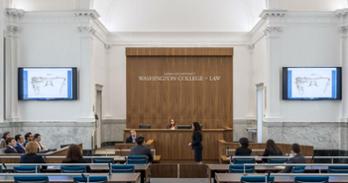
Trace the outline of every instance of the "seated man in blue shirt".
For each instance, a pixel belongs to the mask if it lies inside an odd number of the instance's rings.
[[[144,146],[144,137],[140,136],[136,138],[136,141],[137,145],[132,148],[130,154],[131,155],[146,155],[148,158],[149,162],[152,162],[153,160],[153,156],[151,151],[149,147]]]
[[[15,136],[15,139],[17,143],[16,147],[15,147],[18,153],[25,153],[25,149],[24,144],[25,140],[23,136],[24,135],[18,134]]]

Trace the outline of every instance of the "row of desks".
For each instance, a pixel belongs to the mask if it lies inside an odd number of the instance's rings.
[[[241,177],[245,175],[244,174],[228,173],[216,173],[215,178],[216,182],[219,183],[240,183]],[[288,175],[283,174],[281,175],[275,175],[275,183],[293,183],[294,181],[295,176],[300,176],[298,175],[294,175],[286,174]],[[348,183],[348,175],[330,175],[329,178],[329,182],[332,183]],[[246,174],[249,176],[261,176],[266,174]],[[324,175],[326,174],[321,174]]]
[[[112,183],[127,182],[136,183],[140,182],[140,173],[122,173],[117,174],[110,174],[112,175],[106,174],[87,174],[90,176],[107,176],[108,178],[108,182]],[[73,179],[73,177],[77,176],[81,176],[81,174],[77,174],[75,175],[71,174],[67,175],[61,174],[39,174],[42,175],[47,175],[50,183],[70,183],[74,182]],[[10,183],[14,182],[14,178],[15,174],[10,174],[12,175],[6,174],[0,174],[0,183]]]

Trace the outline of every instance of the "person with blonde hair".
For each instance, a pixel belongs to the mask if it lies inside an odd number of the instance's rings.
[[[131,135],[126,139],[126,143],[131,143],[135,144],[136,142],[137,135],[135,130],[133,128],[131,131],[130,129],[130,133]]]
[[[25,154],[21,156],[20,161],[20,163],[45,163],[45,161],[42,156],[38,155],[37,155],[39,148],[37,144],[37,143],[30,141],[32,142],[27,143],[26,147],[25,148]]]

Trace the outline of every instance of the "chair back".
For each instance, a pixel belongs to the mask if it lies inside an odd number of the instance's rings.
[[[112,158],[94,158],[93,161],[93,163],[113,163],[114,161],[114,159]]]
[[[112,173],[133,173],[135,170],[135,166],[133,165],[116,164],[115,164],[111,166],[111,169]]]
[[[267,161],[267,163],[274,164],[279,164],[277,163],[281,164],[285,163],[289,160],[286,158],[269,158]]]
[[[329,166],[328,169],[328,173],[348,173],[348,166]]]
[[[294,182],[297,183],[328,183],[329,181],[329,176],[297,176],[294,178]]]
[[[292,166],[291,171],[291,173],[304,173],[305,171],[305,166]]]
[[[48,183],[49,181],[48,176],[36,175],[32,175],[28,176],[14,176],[14,182],[17,183]]]
[[[13,169],[15,173],[36,173],[37,171],[37,167],[34,165],[23,165],[19,166],[14,166]]]
[[[232,163],[235,164],[247,164],[245,163],[251,164],[255,163],[255,159],[253,158],[236,158],[232,160]]]
[[[86,173],[87,171],[87,167],[84,165],[80,166],[82,165],[63,165],[65,166],[61,166],[61,173]]]
[[[88,176],[90,177],[76,176],[78,177],[73,177],[73,179],[74,183],[88,183],[86,182],[95,183],[107,183],[108,181],[108,180],[107,176]]]
[[[148,156],[144,155],[129,155],[127,159],[127,164],[145,164],[149,163]]]
[[[245,165],[242,164],[230,164],[229,167],[229,172],[232,173],[253,173],[254,171],[254,166],[250,165],[243,166]]]
[[[273,183],[274,181],[274,176],[266,177],[268,176],[242,176],[241,179],[241,183],[266,183],[266,179],[267,181],[267,183]]]

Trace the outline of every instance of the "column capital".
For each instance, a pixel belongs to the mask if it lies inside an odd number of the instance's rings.
[[[270,36],[274,34],[281,33],[283,30],[281,26],[267,26],[264,30],[264,31],[265,36]]]
[[[23,11],[25,10],[11,8],[7,8],[5,9],[6,15],[7,17],[14,18],[19,18],[23,17],[25,12]]]
[[[96,29],[91,26],[79,26],[77,27],[79,32],[82,33],[86,33],[95,34],[96,33]]]
[[[260,15],[259,17],[263,19],[269,18],[270,17],[277,18],[281,18],[285,16],[287,12],[287,10],[277,9],[269,9],[267,10],[263,10]]]
[[[344,8],[346,9],[340,9],[335,11],[336,16],[339,17],[346,17],[348,14],[348,8]]]

